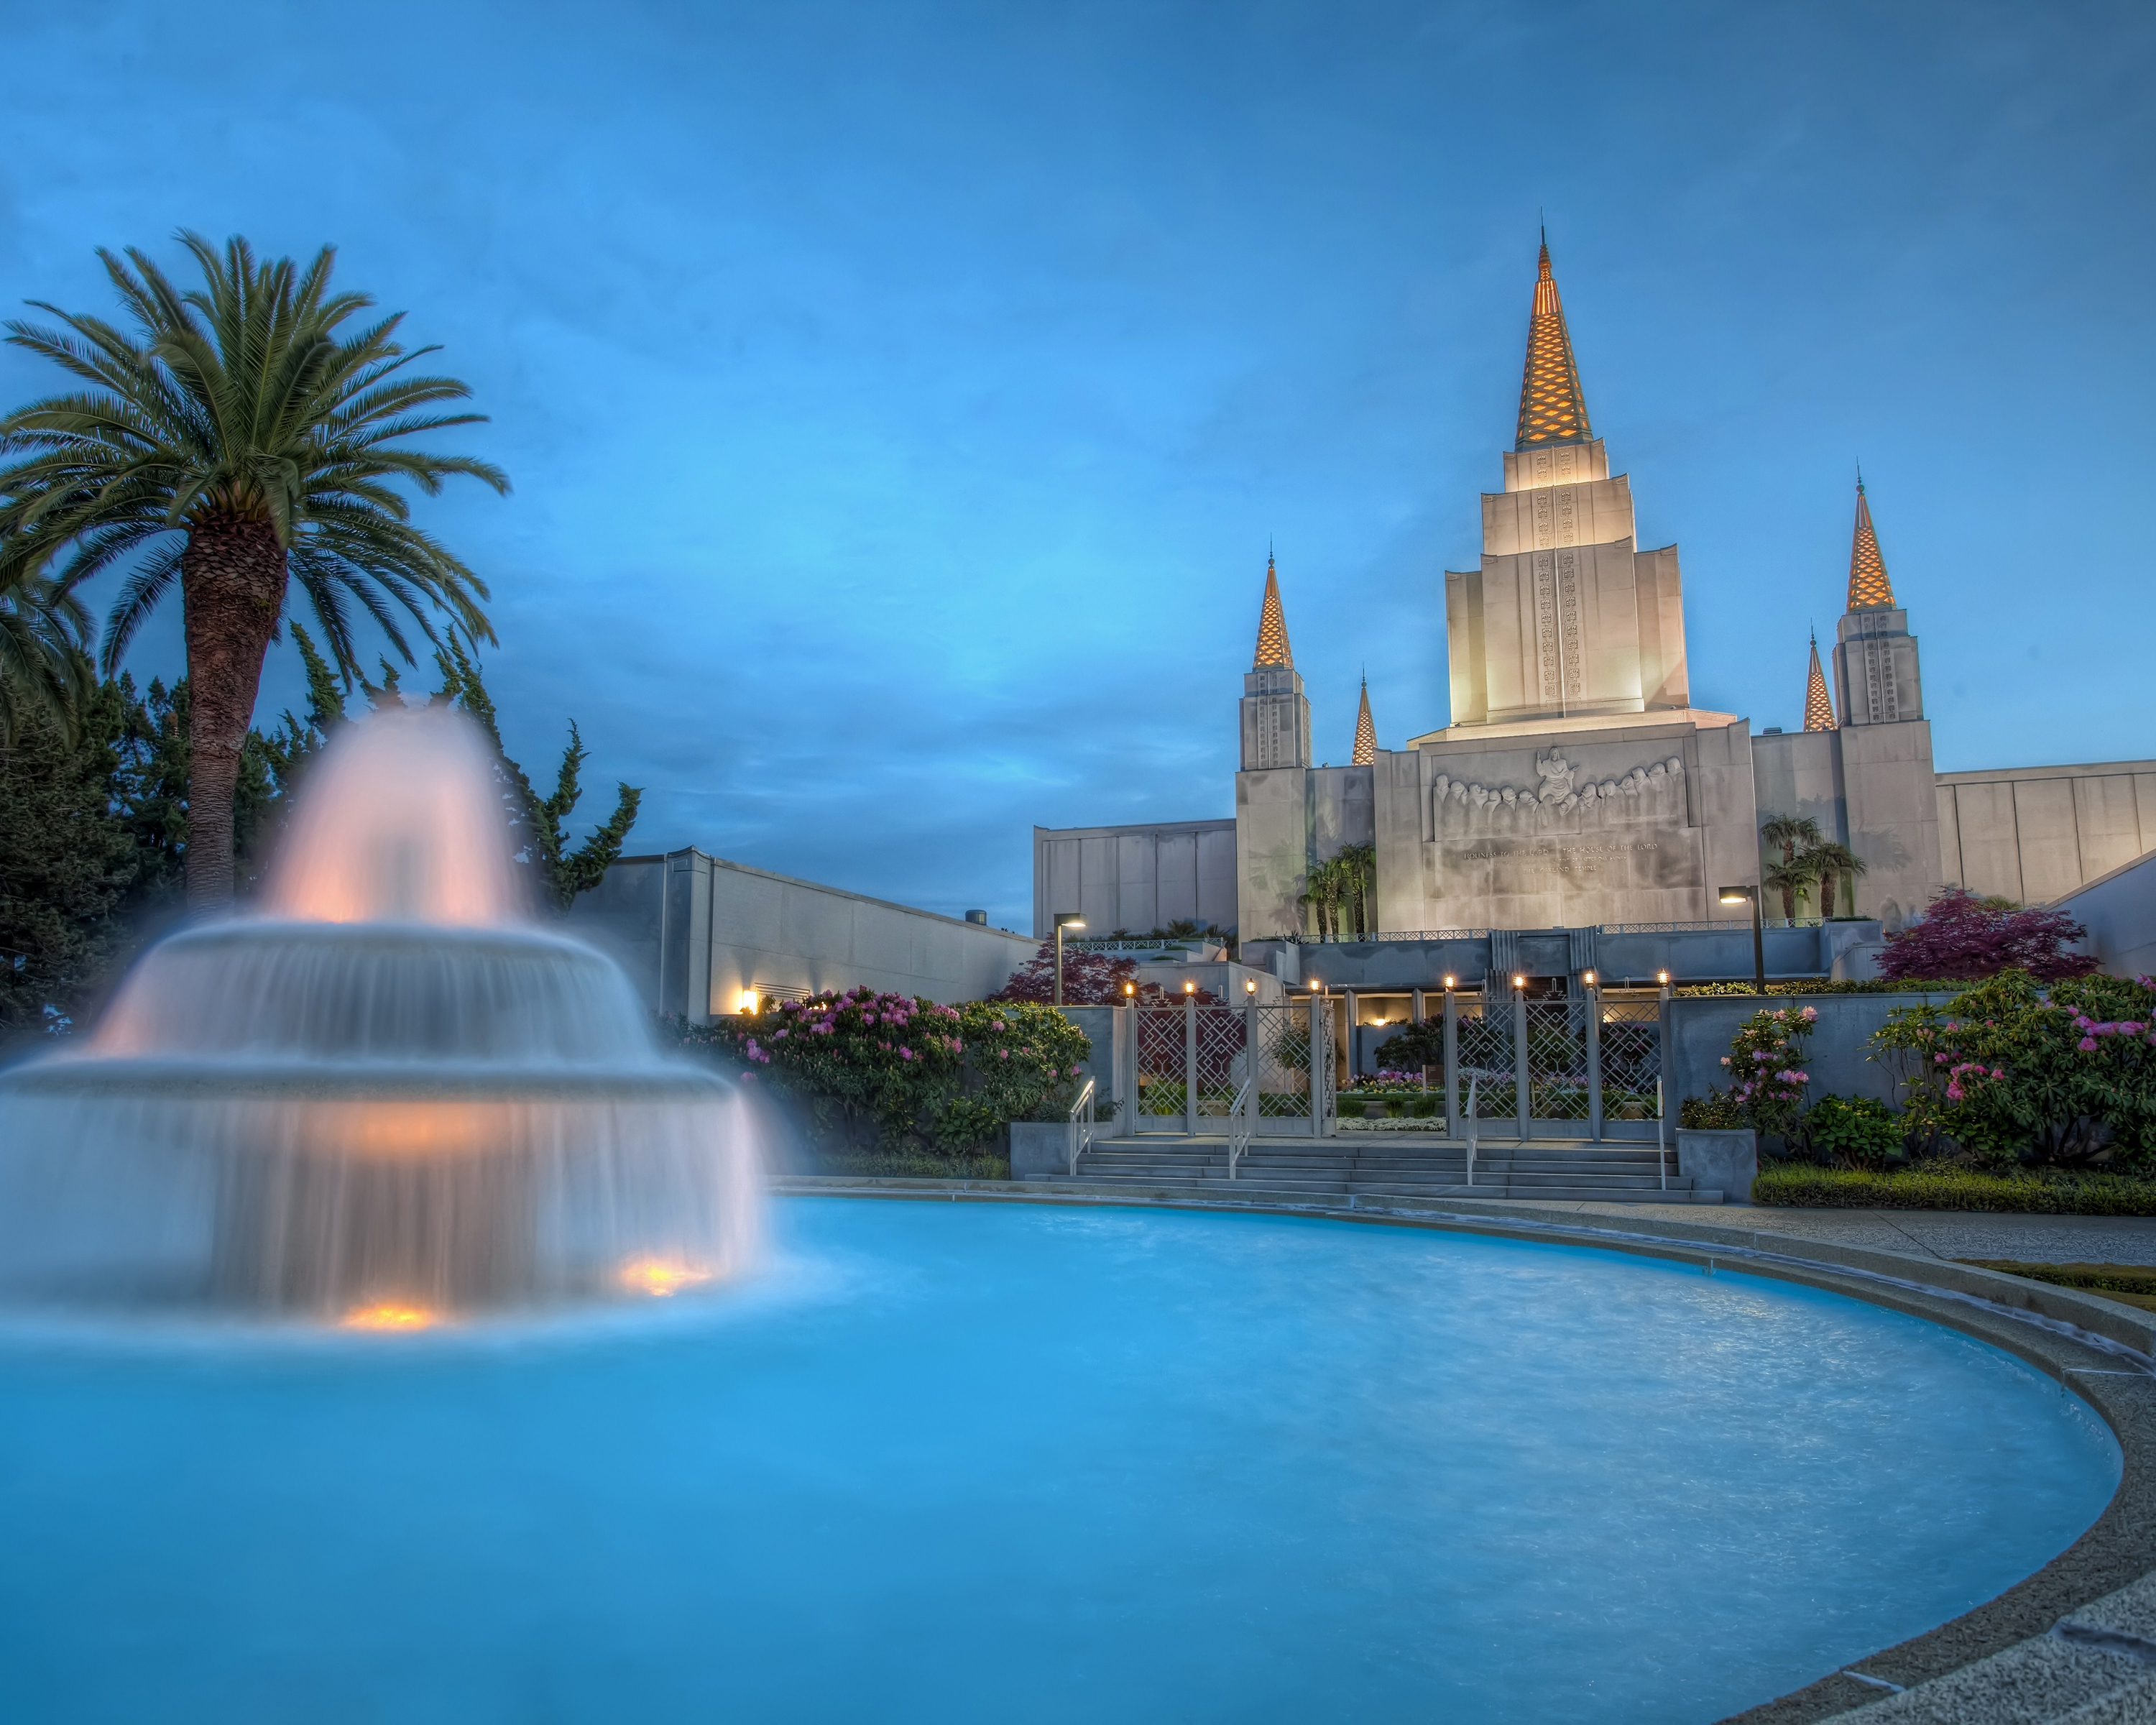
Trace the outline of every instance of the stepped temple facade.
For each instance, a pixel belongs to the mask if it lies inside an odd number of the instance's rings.
[[[1482,495],[1480,563],[1445,574],[1450,723],[1383,748],[1363,685],[1348,765],[1313,760],[1312,704],[1294,662],[1277,567],[1268,559],[1254,658],[1244,680],[1234,819],[1034,831],[1036,932],[1062,911],[1083,914],[1091,932],[1144,931],[1183,919],[1236,932],[1246,942],[1315,934],[1307,886],[1314,870],[1351,845],[1371,847],[1376,932],[1392,936],[1749,922],[1749,906],[1720,903],[1722,887],[1758,885],[1770,854],[1759,829],[1777,815],[1808,817],[1865,865],[1838,885],[1835,905],[1802,910],[1898,926],[1950,882],[2032,903],[2058,896],[2156,846],[2156,761],[1938,775],[1910,614],[1898,603],[1860,479],[1845,602],[1826,661],[1812,642],[1801,731],[1753,730],[1749,719],[1691,705],[1679,548],[1639,546],[1630,484],[1594,433],[1546,244],[1537,262],[1514,447],[1501,453],[1502,487]]]

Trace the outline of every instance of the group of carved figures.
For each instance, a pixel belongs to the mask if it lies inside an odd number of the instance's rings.
[[[1535,760],[1540,788],[1490,787],[1439,774],[1432,786],[1434,822],[1438,836],[1499,829],[1527,832],[1639,820],[1683,821],[1686,810],[1682,762],[1675,757],[1630,770],[1620,779],[1578,782],[1577,768],[1555,751]]]

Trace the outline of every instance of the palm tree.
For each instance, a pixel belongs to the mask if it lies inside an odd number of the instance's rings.
[[[1762,870],[1763,886],[1780,893],[1786,922],[1794,922],[1797,913],[1796,906],[1799,895],[1811,889],[1819,877],[1819,870],[1813,860],[1813,854],[1809,852],[1792,861],[1769,861]]]
[[[1369,902],[1373,886],[1375,855],[1373,845],[1359,843],[1343,845],[1332,862],[1342,875],[1341,896],[1350,908],[1353,931],[1359,936],[1371,932],[1373,921]]]
[[[1868,872],[1868,865],[1845,845],[1835,841],[1822,841],[1811,846],[1803,860],[1812,865],[1820,883],[1821,916],[1830,918],[1838,913],[1838,896],[1840,880],[1846,878],[1853,881]]]
[[[1760,835],[1769,845],[1780,848],[1784,865],[1794,865],[1799,847],[1810,848],[1820,843],[1822,835],[1816,820],[1810,818],[1784,816],[1775,816],[1763,824]]]
[[[90,659],[84,645],[89,634],[87,617],[80,603],[44,578],[31,578],[13,589],[0,587],[0,742],[9,742],[32,710],[49,713],[59,721],[64,734],[73,737],[74,719],[95,685]]]
[[[110,675],[141,623],[177,583],[182,608],[191,704],[186,894],[191,908],[217,906],[233,896],[233,795],[264,662],[298,584],[340,669],[357,670],[351,606],[363,609],[409,662],[400,609],[438,642],[429,608],[446,610],[469,639],[494,639],[478,603],[488,589],[465,564],[413,522],[400,481],[432,496],[450,475],[469,475],[504,492],[508,481],[491,463],[402,447],[414,434],[480,422],[484,415],[439,411],[470,393],[458,379],[403,373],[432,347],[407,350],[394,338],[402,314],[355,326],[369,297],[329,291],[334,249],[325,246],[301,271],[288,259],[263,262],[237,237],[219,253],[197,234],[181,234],[203,282],[182,292],[140,250],[98,254],[135,331],[37,302],[62,328],[8,322],[8,342],[52,360],[87,387],[33,403],[0,421],[0,452],[24,457],[0,470],[0,594],[62,597],[116,562],[132,562],[105,625],[101,663]]]

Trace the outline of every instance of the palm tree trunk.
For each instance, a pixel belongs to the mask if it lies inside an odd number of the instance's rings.
[[[1832,869],[1821,868],[1820,881],[1820,914],[1823,920],[1835,916],[1838,894],[1838,875]]]
[[[281,614],[286,575],[285,554],[268,521],[239,516],[213,514],[192,521],[181,567],[190,708],[186,896],[189,911],[216,910],[231,902],[234,893],[234,799],[240,764],[268,647]]]

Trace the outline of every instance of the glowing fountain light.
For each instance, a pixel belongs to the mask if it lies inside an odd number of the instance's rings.
[[[380,1332],[406,1332],[431,1328],[439,1320],[436,1313],[423,1307],[387,1301],[352,1309],[341,1321],[341,1328]]]
[[[703,1284],[714,1279],[712,1271],[677,1261],[648,1257],[635,1259],[624,1267],[620,1279],[624,1287],[656,1297],[670,1297],[681,1288]]]
[[[81,1045],[0,1074],[0,1297],[55,1301],[214,1302],[372,1328],[413,1328],[471,1309],[634,1292],[661,1296],[741,1274],[760,1258],[763,1197],[759,1160],[741,1092],[717,1072],[660,1053],[629,978],[592,947],[529,920],[488,742],[467,721],[444,709],[385,711],[341,729],[311,769],[259,911],[186,928],[146,952]]]

